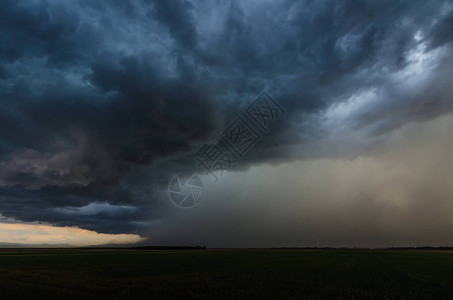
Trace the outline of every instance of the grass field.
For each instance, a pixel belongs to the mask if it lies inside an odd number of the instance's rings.
[[[36,250],[2,249],[0,253],[0,299],[171,299],[205,298],[228,299],[232,298],[287,299],[324,299],[328,298],[349,299],[453,299],[453,251],[391,250],[176,250],[159,251],[142,250],[58,249]]]

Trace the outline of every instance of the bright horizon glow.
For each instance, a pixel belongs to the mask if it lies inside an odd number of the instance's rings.
[[[134,244],[145,240],[147,239],[134,234],[106,234],[79,228],[77,227],[60,227],[49,225],[13,223],[0,223],[0,243],[18,243],[26,245],[42,244],[57,245],[66,244],[72,246],[94,246],[110,244]]]

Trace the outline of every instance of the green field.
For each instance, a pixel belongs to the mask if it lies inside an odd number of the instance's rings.
[[[453,299],[453,251],[413,250],[168,250],[164,251],[148,250],[53,249],[43,250],[2,249],[0,253],[0,299],[168,299],[207,298],[226,299],[234,298],[283,299],[324,299],[329,298],[348,299]]]

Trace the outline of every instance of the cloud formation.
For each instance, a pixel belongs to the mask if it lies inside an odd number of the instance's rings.
[[[62,226],[75,226],[106,233],[149,233],[150,226],[164,223],[174,213],[160,194],[173,174],[193,169],[191,156],[201,145],[218,137],[222,129],[265,89],[288,111],[285,118],[234,167],[238,172],[263,165],[322,159],[353,159],[370,151],[378,151],[391,133],[413,122],[427,122],[451,113],[453,18],[453,2],[448,0],[420,1],[355,1],[295,1],[181,0],[161,1],[139,0],[126,2],[110,1],[95,3],[88,1],[0,1],[0,49],[0,214],[24,221],[43,221]]]

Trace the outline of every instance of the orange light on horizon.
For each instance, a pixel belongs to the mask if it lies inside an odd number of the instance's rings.
[[[147,239],[135,234],[107,234],[75,227],[60,227],[49,225],[17,223],[0,223],[0,243],[40,244],[59,245],[66,244],[72,246],[92,246],[110,244],[134,244],[145,240]]]

